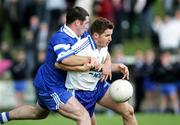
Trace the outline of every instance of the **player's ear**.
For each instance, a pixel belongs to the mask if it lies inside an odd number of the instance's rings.
[[[99,34],[98,33],[94,33],[94,37],[97,38],[98,38]]]
[[[80,25],[80,21],[79,20],[75,20],[75,23],[77,26]]]

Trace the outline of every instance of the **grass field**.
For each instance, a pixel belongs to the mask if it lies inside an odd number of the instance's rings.
[[[180,125],[180,116],[178,115],[174,115],[168,114],[164,115],[160,114],[151,114],[153,115],[147,114],[136,114],[138,122],[139,125]],[[58,115],[50,115],[47,119],[41,120],[31,121],[33,120],[21,121],[12,121],[6,124],[7,125],[76,125],[74,121],[69,120]],[[96,115],[97,119],[98,125],[122,125],[122,121],[119,116],[115,115],[110,117],[109,115],[109,117],[106,115]]]

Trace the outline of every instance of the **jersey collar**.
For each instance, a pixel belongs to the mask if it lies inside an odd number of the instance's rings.
[[[69,28],[65,23],[64,25],[63,28],[64,26],[63,30],[66,34],[73,38],[75,38],[79,39],[79,38],[75,33],[74,31]]]
[[[95,42],[89,34],[88,37],[88,38],[91,46],[93,50],[96,49],[97,49],[96,43]]]

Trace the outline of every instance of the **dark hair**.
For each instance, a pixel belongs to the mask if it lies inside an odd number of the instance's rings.
[[[81,7],[76,7],[69,9],[67,12],[66,19],[66,23],[67,25],[70,24],[76,20],[84,21],[86,18],[86,16],[89,16],[88,12],[83,8]]]
[[[109,29],[113,29],[114,28],[114,24],[109,20],[105,18],[100,17],[96,19],[92,24],[90,28],[90,33],[91,35],[96,32],[96,33],[100,34],[104,33],[105,30]]]

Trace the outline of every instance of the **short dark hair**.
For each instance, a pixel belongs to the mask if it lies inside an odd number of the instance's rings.
[[[105,30],[109,29],[113,29],[114,28],[114,24],[109,20],[105,18],[101,17],[100,17],[96,19],[92,24],[90,28],[90,33],[91,35],[96,32],[96,33],[100,34],[104,33]]]
[[[69,9],[67,12],[66,19],[66,23],[67,25],[72,23],[76,20],[84,21],[86,18],[86,16],[89,16],[88,12],[83,8],[81,7],[76,7]]]

